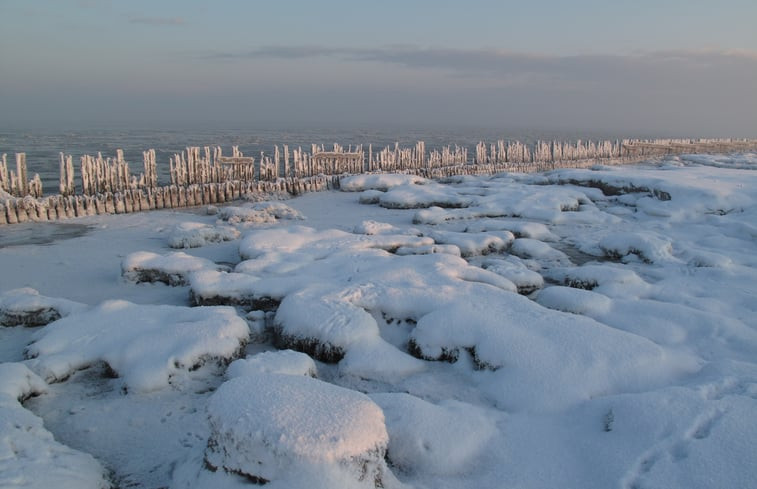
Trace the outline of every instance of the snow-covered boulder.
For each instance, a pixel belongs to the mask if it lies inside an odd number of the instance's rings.
[[[365,174],[363,175],[356,175],[347,177],[340,180],[340,190],[348,192],[361,192],[367,190],[376,190],[384,192],[392,188],[405,185],[423,185],[431,182],[424,178],[415,175],[395,174]]]
[[[478,291],[476,296],[434,311],[421,318],[411,335],[412,351],[424,359],[453,360],[469,351],[476,366],[489,372],[484,372],[487,381],[480,386],[502,405],[512,409],[525,408],[547,410],[564,407],[596,396],[664,384],[679,375],[698,369],[698,363],[686,355],[679,356],[642,337],[612,328],[587,317],[547,309],[520,295],[500,293],[490,289]]]
[[[451,187],[434,183],[430,183],[422,186],[412,185],[394,187],[381,196],[379,200],[379,206],[391,209],[409,209],[435,207],[448,208],[464,208],[471,205],[474,201],[468,196],[460,195]]]
[[[600,316],[609,312],[612,306],[612,300],[608,297],[602,294],[583,289],[560,286],[553,286],[545,289],[540,292],[537,299],[538,303],[551,309],[578,314],[587,315],[593,317]]]
[[[587,264],[579,267],[570,267],[554,268],[544,271],[544,275],[549,279],[567,287],[589,290],[598,289],[603,293],[611,296],[626,297],[638,296],[647,292],[651,287],[632,270],[623,265],[613,264]]]
[[[1,363],[0,368],[0,486],[7,489],[47,488],[52,487],[64,489],[104,489],[112,486],[106,479],[106,471],[92,456],[70,448],[56,441],[53,436],[44,426],[43,420],[24,408],[19,401],[46,391],[47,386],[45,382],[21,363]]]
[[[487,443],[497,431],[496,422],[481,409],[466,403],[451,400],[433,404],[408,394],[400,393],[382,393],[369,396],[383,409],[389,438],[387,457],[393,466],[406,473],[423,473],[445,475],[465,473],[475,465],[475,459],[481,455]]]
[[[21,288],[8,291],[0,295],[0,326],[14,326],[21,325],[30,327],[42,326],[73,313],[85,310],[89,306],[64,299],[41,296],[37,290],[30,288]]]
[[[554,248],[548,244],[539,240],[528,238],[518,238],[513,241],[509,251],[513,254],[521,258],[530,259],[535,259],[545,264],[557,264],[563,266],[571,264],[569,257],[564,253]]]
[[[312,358],[305,354],[291,350],[262,352],[246,358],[236,360],[229,365],[226,372],[227,378],[234,378],[242,376],[265,373],[292,375],[301,375],[313,377],[317,377],[317,368],[315,363]]]
[[[486,270],[502,276],[509,280],[516,285],[518,293],[523,295],[527,295],[543,287],[544,283],[543,277],[538,273],[529,269],[519,257],[509,256],[505,259],[500,259],[486,258],[482,263],[482,267]]]
[[[140,391],[149,391],[167,386],[174,375],[212,360],[227,361],[239,355],[249,336],[249,329],[245,320],[239,317],[232,307],[210,307],[194,308],[164,305],[140,305],[118,300],[107,301],[84,312],[63,318],[37,332],[26,351],[30,368],[47,381],[52,382],[64,380],[74,372],[100,362],[105,362],[112,371],[122,379],[125,389]]]
[[[189,281],[189,275],[193,272],[201,270],[216,270],[226,268],[204,258],[192,256],[183,252],[173,252],[163,255],[145,251],[130,253],[123,259],[121,267],[124,279],[137,283],[148,282],[161,282],[171,286],[178,286],[187,285]]]
[[[457,246],[463,256],[466,257],[477,255],[485,255],[504,251],[515,239],[512,233],[508,231],[496,231],[476,233],[466,232],[440,231],[433,231],[430,235],[437,244],[449,244]]]
[[[645,263],[659,263],[673,260],[673,247],[670,238],[660,236],[650,232],[619,232],[603,237],[598,244],[608,258],[627,261],[630,255],[634,255],[640,260]]]
[[[171,248],[195,248],[204,246],[210,243],[215,243],[237,239],[241,233],[235,228],[231,226],[212,226],[204,223],[194,222],[185,222],[176,226],[168,238],[168,243]]]
[[[213,395],[207,405],[211,433],[205,453],[206,467],[244,476],[252,482],[262,483],[304,479],[303,475],[312,474],[311,484],[329,488],[328,481],[332,481],[331,487],[383,487],[383,480],[388,473],[384,460],[388,439],[382,410],[366,395],[304,376],[268,374],[252,374],[235,378],[223,384]]]
[[[200,306],[228,305],[239,306],[248,310],[260,310],[267,311],[276,309],[283,295],[278,294],[272,294],[270,290],[261,287],[259,278],[251,274],[209,270],[203,270],[189,275],[190,293],[190,300],[193,305]]]

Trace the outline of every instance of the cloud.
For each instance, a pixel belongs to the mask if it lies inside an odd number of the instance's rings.
[[[542,80],[553,80],[573,81],[647,79],[654,80],[674,74],[700,73],[705,70],[731,69],[740,64],[742,73],[757,75],[757,53],[746,51],[666,51],[626,54],[584,55],[561,56],[542,54],[523,53],[491,49],[470,49],[426,48],[414,46],[395,46],[372,48],[354,48],[311,46],[292,46],[272,45],[259,47],[245,52],[228,52],[202,55],[206,58],[240,62],[247,59],[279,59],[284,60],[325,57],[347,62],[369,62],[390,64],[418,70],[441,70],[455,75],[469,77],[516,77],[531,82]]]
[[[134,24],[157,25],[157,26],[162,25],[177,26],[185,24],[185,20],[180,17],[130,17],[128,22]]]

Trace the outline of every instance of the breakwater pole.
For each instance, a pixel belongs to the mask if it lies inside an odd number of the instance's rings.
[[[562,168],[586,168],[597,164],[614,165],[629,164],[667,155],[694,153],[721,153],[757,150],[757,140],[739,139],[627,139],[611,141],[538,142],[529,145],[516,141],[501,140],[490,144],[481,142],[475,146],[475,156],[469,159],[468,148],[454,145],[428,151],[421,140],[412,147],[402,148],[398,143],[374,151],[372,145],[355,147],[312,145],[309,152],[301,148],[275,147],[272,155],[246,156],[234,145],[231,156],[224,156],[221,147],[191,147],[169,158],[170,183],[159,185],[155,149],[144,151],[142,173],[133,174],[120,149],[114,157],[81,156],[78,188],[72,156],[60,154],[60,182],[58,195],[44,196],[40,176],[28,177],[25,153],[16,153],[15,169],[9,169],[6,153],[0,156],[0,225],[63,219],[104,214],[117,214],[225,203],[238,200],[248,194],[299,194],[338,188],[341,176],[365,173],[410,173],[429,178],[440,178],[458,175],[481,175],[508,172],[539,172]]]

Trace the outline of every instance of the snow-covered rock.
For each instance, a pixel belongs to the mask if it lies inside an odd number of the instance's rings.
[[[437,244],[449,244],[457,246],[463,257],[468,257],[476,255],[487,255],[491,253],[496,253],[504,251],[515,239],[512,233],[508,231],[496,231],[476,233],[468,232],[438,231],[434,231],[429,234]]]
[[[201,270],[216,270],[226,268],[203,258],[193,256],[183,252],[171,252],[165,255],[144,251],[128,254],[121,263],[122,275],[125,279],[136,283],[149,282],[161,282],[171,286],[187,285],[189,281],[189,275],[193,272]]]
[[[566,254],[539,240],[528,238],[518,238],[513,241],[509,251],[513,254],[521,258],[530,259],[535,259],[547,264],[555,264],[564,266],[571,264],[570,260]]]
[[[172,376],[211,360],[228,361],[239,354],[249,335],[249,330],[245,321],[231,307],[210,307],[196,308],[162,305],[158,306],[133,304],[125,301],[114,300],[105,302],[86,311],[63,318],[35,333],[33,343],[27,347],[28,366],[48,382],[62,381],[76,371],[102,361],[117,375],[121,377],[125,388],[137,391],[149,391],[168,386]]]
[[[478,295],[466,301],[438,309],[421,318],[412,334],[413,349],[419,356],[429,359],[455,360],[469,350],[477,367],[494,372],[484,374],[489,379],[483,386],[501,405],[514,409],[552,410],[562,408],[597,395],[637,389],[643,386],[660,385],[683,373],[697,368],[697,364],[691,357],[675,355],[645,338],[617,330],[585,317],[547,309],[519,295],[479,291]]]
[[[599,243],[600,248],[604,251],[605,255],[611,258],[621,260],[627,260],[630,255],[635,255],[637,258],[646,263],[657,263],[674,260],[672,254],[673,250],[672,243],[670,239],[660,236],[650,232],[619,232],[603,237]]]
[[[226,373],[227,378],[233,378],[248,375],[266,373],[292,375],[303,375],[313,377],[317,377],[317,368],[315,362],[306,354],[290,350],[262,352],[243,359],[237,359],[228,366]]]
[[[509,280],[516,285],[519,294],[527,295],[543,287],[544,283],[543,277],[538,273],[529,269],[519,257],[509,256],[504,259],[486,258],[482,263],[482,267],[486,270],[502,276]]]
[[[21,288],[8,291],[0,295],[0,326],[12,326],[21,325],[29,327],[41,326],[71,314],[85,310],[89,306],[64,299],[42,296],[37,290],[30,288]]]
[[[612,300],[608,297],[598,293],[583,289],[559,286],[553,286],[545,289],[540,292],[537,299],[538,303],[551,309],[578,314],[582,314],[594,317],[608,313],[612,306]]]
[[[168,239],[169,246],[172,248],[195,248],[204,246],[210,243],[215,243],[237,239],[241,233],[235,228],[231,226],[214,226],[203,223],[195,222],[185,222],[176,226]]]
[[[365,174],[346,177],[340,180],[340,190],[348,192],[361,192],[367,190],[371,190],[386,191],[392,188],[405,185],[423,185],[429,183],[430,181],[421,177],[413,175],[395,174]]]
[[[338,487],[383,487],[382,481],[389,473],[384,461],[388,441],[383,412],[370,398],[363,394],[304,376],[268,374],[251,374],[235,378],[223,384],[213,395],[208,404],[208,411],[211,433],[205,453],[205,464],[212,469],[242,475],[251,481],[259,483],[282,483],[292,479],[299,480],[307,473],[318,474],[314,482],[322,484],[330,479]]]

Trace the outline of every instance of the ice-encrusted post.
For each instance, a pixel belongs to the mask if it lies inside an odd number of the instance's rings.
[[[60,195],[65,196],[74,195],[75,191],[74,184],[74,178],[73,159],[71,155],[65,155],[61,152],[59,153],[60,163],[60,186],[59,184]]]
[[[0,190],[10,193],[10,188],[9,175],[7,165],[7,156],[4,152],[0,160]]]
[[[28,191],[26,157],[26,153],[16,153],[16,165],[17,187],[16,192],[18,196],[23,196],[27,195]]]

